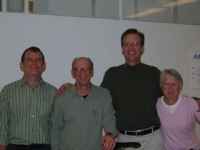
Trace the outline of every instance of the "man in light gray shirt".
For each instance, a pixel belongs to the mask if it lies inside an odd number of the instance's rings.
[[[101,87],[96,86],[90,82],[93,75],[93,63],[89,58],[85,57],[81,57],[79,58],[75,58],[72,63],[72,75],[75,80],[75,86],[72,88],[67,90],[63,95],[59,96],[56,100],[54,111],[52,117],[52,126],[53,124],[52,133],[52,146],[53,150],[102,150],[102,148],[105,150],[112,150],[115,145],[115,137],[117,136],[117,132],[115,122],[114,110],[112,104],[111,96],[107,90]],[[105,132],[105,137],[102,136],[102,130],[106,131]]]

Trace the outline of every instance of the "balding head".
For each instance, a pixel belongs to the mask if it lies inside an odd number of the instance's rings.
[[[80,63],[84,62],[87,63],[89,67],[91,72],[93,73],[93,64],[92,60],[88,57],[77,57],[73,59],[72,64],[72,72],[74,69],[74,67],[77,62],[79,63],[82,62]]]

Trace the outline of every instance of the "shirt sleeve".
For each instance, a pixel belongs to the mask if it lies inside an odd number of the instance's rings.
[[[8,129],[9,113],[9,103],[8,96],[6,88],[5,88],[1,91],[0,96],[0,144],[5,145],[7,144],[7,135]]]
[[[195,109],[193,110],[195,110],[194,114],[196,119],[199,124],[200,124],[200,101],[196,101],[195,106],[194,104]]]
[[[164,96],[163,95],[163,94],[162,90],[160,86],[160,77],[161,73],[159,69],[155,67],[155,75],[156,79],[155,80],[158,90],[158,97]]]
[[[110,71],[111,73],[110,69],[106,71],[104,75],[103,80],[101,84],[101,88],[102,87],[109,89],[110,89],[111,84],[109,83],[111,82],[110,78],[111,80],[110,75]]]
[[[60,98],[56,97],[55,98],[55,103],[54,101],[53,111],[51,117],[51,126],[52,124],[51,133],[51,138],[52,150],[60,150],[61,133],[64,125],[63,112],[62,105],[61,101],[62,102]]]
[[[105,104],[103,112],[103,125],[105,132],[113,133],[112,134],[113,136],[117,136],[118,132],[116,126],[115,112],[113,107],[112,102],[111,96],[107,90],[106,89],[105,100]]]

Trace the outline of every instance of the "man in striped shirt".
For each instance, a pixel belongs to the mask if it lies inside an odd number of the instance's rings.
[[[54,96],[57,89],[42,79],[42,73],[45,71],[46,67],[45,59],[44,55],[40,49],[36,47],[30,47],[23,52],[21,59],[20,68],[23,73],[22,79],[16,81],[5,86],[2,90],[0,94],[0,150],[39,150],[50,150],[50,116],[52,109]]]

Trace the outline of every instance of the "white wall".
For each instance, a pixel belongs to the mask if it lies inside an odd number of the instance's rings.
[[[95,75],[93,79],[94,83],[100,84],[104,73],[107,68],[113,65],[117,65],[123,62],[123,57],[121,56],[120,39],[121,33],[126,29],[130,27],[138,28],[140,30],[145,33],[146,38],[145,51],[143,58],[143,62],[158,66],[161,69],[172,67],[177,69],[182,73],[185,83],[183,92],[188,95],[191,94],[188,81],[188,66],[187,53],[197,47],[194,47],[199,44],[200,34],[200,26],[192,26],[143,22],[96,19],[80,18],[66,17],[33,15],[15,14],[0,14],[0,36],[1,46],[0,65],[1,71],[0,84],[0,88],[6,84],[21,77],[21,75],[18,64],[22,53],[24,49],[30,46],[39,46],[45,53],[47,61],[47,70],[44,75],[44,78],[48,81],[57,86],[67,81],[73,81],[70,74],[71,64],[72,59],[77,56],[88,56],[93,59],[95,66]]]

